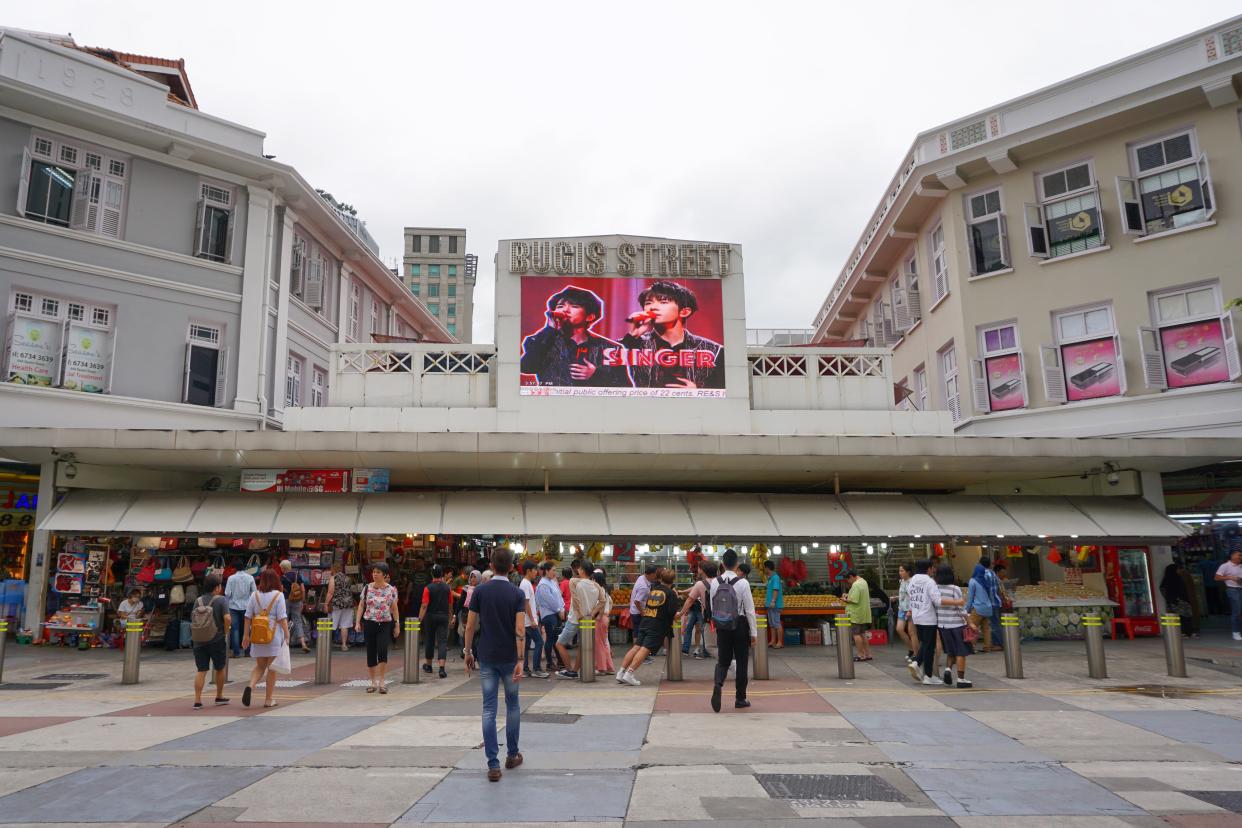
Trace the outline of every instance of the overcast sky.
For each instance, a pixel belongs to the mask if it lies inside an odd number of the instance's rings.
[[[481,258],[475,310],[476,342],[492,339],[493,258],[499,238],[625,233],[743,243],[749,327],[807,326],[917,132],[1145,49],[1238,13],[1237,0],[1006,3],[1002,2],[638,2],[262,2],[48,2],[6,5],[0,25],[71,34],[79,44],[185,60],[201,110],[267,132],[266,151],[358,209],[388,260],[400,257],[404,225],[467,227],[469,250]]]

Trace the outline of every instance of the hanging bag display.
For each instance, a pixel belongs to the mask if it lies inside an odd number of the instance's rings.
[[[261,563],[257,554],[252,554],[249,559],[244,569],[245,572],[253,577],[257,578],[261,570]]]
[[[196,579],[187,556],[182,555],[172,573],[171,579],[174,583],[181,584],[192,583]]]
[[[148,557],[142,565],[135,577],[138,582],[146,584],[151,584],[155,581],[156,563],[154,559]]]
[[[185,588],[180,584],[174,584],[171,589],[169,595],[169,605],[177,605],[184,604],[186,601]]]
[[[160,558],[154,574],[154,580],[157,582],[168,582],[172,580],[172,570],[169,565],[167,558]]]
[[[360,568],[356,560],[355,552],[349,551],[345,553],[343,569],[345,574],[356,575],[360,573]]]

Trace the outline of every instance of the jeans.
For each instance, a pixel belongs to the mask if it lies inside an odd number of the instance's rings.
[[[932,676],[935,670],[935,658],[938,627],[934,624],[928,625],[915,624],[915,628],[919,645],[917,659],[919,665],[926,676]]]
[[[524,656],[524,670],[528,672],[531,670],[530,665],[530,654],[533,649],[534,652],[534,670],[538,671],[540,667],[541,656],[544,650],[544,641],[539,626],[528,626],[525,628],[526,638]]]
[[[240,656],[242,652],[241,644],[244,634],[245,611],[232,609],[230,608],[229,612],[232,620],[232,624],[229,637],[230,646],[234,656]]]
[[[1242,632],[1242,598],[1242,588],[1233,588],[1226,586],[1225,591],[1227,595],[1230,608],[1230,612],[1231,628],[1233,633],[1237,633]]]
[[[703,624],[702,609],[697,605],[689,611],[685,617],[682,647],[682,652],[688,652],[692,642],[692,638],[695,627]]]
[[[492,663],[480,662],[479,667],[483,700],[483,711],[482,724],[485,752],[489,769],[500,768],[498,754],[499,750],[496,727],[497,699],[500,681],[504,683],[506,708],[506,755],[511,757],[518,753],[520,722],[519,682],[512,677],[516,662],[502,663]]]
[[[548,671],[552,670],[556,656],[555,645],[557,636],[556,629],[560,618],[555,614],[549,614],[541,617],[540,622],[544,652],[544,662]]]
[[[991,618],[991,630],[992,646],[998,648],[1003,647],[1003,636],[1001,622],[1001,610],[998,604],[993,610]]]
[[[738,701],[745,700],[749,678],[748,671],[750,644],[750,629],[746,619],[743,617],[738,619],[736,628],[732,630],[722,630],[717,626],[717,650],[718,660],[715,669],[715,684],[721,687],[724,683],[731,663],[736,658],[737,664],[735,676],[735,696]]]
[[[306,642],[306,622],[303,613],[303,601],[288,602],[287,609],[290,630],[290,643],[296,642],[301,643]]]

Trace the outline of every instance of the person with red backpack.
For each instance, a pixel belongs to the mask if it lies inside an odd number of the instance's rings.
[[[755,607],[749,584],[738,572],[738,553],[730,547],[722,556],[722,564],[726,571],[710,582],[711,617],[717,633],[717,662],[711,699],[712,709],[718,713],[721,707],[722,688],[732,662],[736,659],[737,665],[735,680],[735,708],[750,708],[751,704],[747,697],[749,649],[756,643],[757,628]]]

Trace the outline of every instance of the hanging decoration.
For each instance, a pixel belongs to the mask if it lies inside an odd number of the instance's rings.
[[[1011,558],[1021,558],[1023,555],[1023,548],[1018,545],[1008,545],[1006,548],[1006,557]]]
[[[1047,555],[1047,560],[1053,564],[1060,564],[1063,559],[1062,554],[1055,544],[1049,547],[1049,551]]]
[[[946,551],[944,545],[940,543],[933,543],[932,548],[933,556],[938,558],[945,557]]]
[[[602,560],[602,556],[604,545],[596,540],[588,545],[585,554],[587,559],[594,563],[598,563]]]
[[[687,563],[692,573],[697,570],[700,565],[705,560],[705,556],[698,544],[694,544],[687,551]]]
[[[545,560],[554,561],[561,561],[560,543],[548,537],[544,542],[542,546],[542,550]]]
[[[762,570],[762,566],[769,556],[769,551],[767,546],[762,543],[757,543],[751,547],[750,554],[750,560],[753,571],[758,572]]]
[[[636,555],[636,548],[635,544],[624,543],[622,544],[614,544],[614,560],[620,562],[634,562]]]

